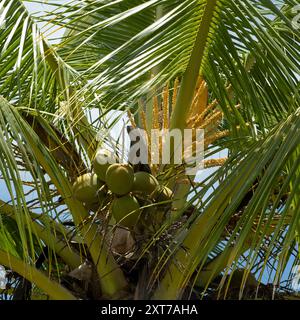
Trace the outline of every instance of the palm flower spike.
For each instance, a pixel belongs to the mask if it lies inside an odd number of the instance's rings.
[[[192,104],[188,114],[188,118],[186,122],[186,127],[192,129],[204,129],[205,133],[204,148],[207,149],[212,144],[218,140],[229,135],[229,130],[220,130],[220,125],[223,118],[223,112],[217,108],[219,104],[216,99],[209,103],[207,82],[201,77],[199,77],[195,91]],[[170,128],[170,119],[177,100],[178,91],[181,83],[177,77],[174,82],[173,88],[170,88],[168,83],[163,89],[160,100],[158,95],[153,96],[152,101],[153,108],[152,117],[152,126],[150,129],[147,124],[145,111],[141,107],[139,114],[143,128],[146,132],[148,143],[148,159],[151,159],[151,129],[166,130]],[[218,158],[214,159],[204,160],[204,166],[205,168],[221,166],[226,162],[227,158]],[[136,128],[137,126],[131,113],[128,110],[128,116],[132,127]],[[159,166],[150,163],[151,171],[157,174],[158,172]],[[162,155],[162,144],[160,140],[159,151],[161,160]],[[195,147],[195,138],[191,148]],[[232,89],[228,85],[227,90]],[[241,107],[238,104],[236,108]]]

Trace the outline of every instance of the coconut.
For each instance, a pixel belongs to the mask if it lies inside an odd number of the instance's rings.
[[[130,228],[133,227],[136,223],[139,217],[140,211],[140,207],[138,202],[136,198],[132,196],[128,195],[118,198],[114,199],[113,203],[112,204],[112,213],[117,223],[120,223],[120,225]]]
[[[75,198],[80,201],[86,203],[94,203],[97,198],[97,193],[99,189],[103,184],[98,178],[96,174],[88,173],[77,178],[73,185],[73,193]]]
[[[106,172],[109,166],[117,161],[116,157],[114,155],[111,151],[104,149],[99,149],[96,153],[96,154],[93,160],[93,167],[94,171],[97,175],[101,181],[105,181]]]
[[[103,191],[101,190],[97,192],[95,199],[95,201],[91,202],[84,203],[84,207],[89,211],[97,212],[104,204],[106,197],[106,193]]]
[[[105,179],[108,187],[112,192],[118,195],[124,195],[130,192],[132,188],[134,180],[134,172],[131,166],[130,165],[120,164],[113,164],[112,166],[111,164],[107,170]]]
[[[101,208],[102,208],[104,204],[105,198],[103,195],[96,197],[94,202],[86,202],[84,203],[84,207],[89,211],[97,212]]]
[[[100,207],[100,203],[98,202],[94,202],[96,203],[84,203],[84,207],[89,211],[97,212],[98,211]]]
[[[167,201],[172,199],[173,193],[171,189],[165,186],[159,186],[155,194],[156,201],[158,202]]]
[[[152,175],[146,172],[141,172],[134,173],[134,181],[132,189],[133,192],[143,193],[144,194],[149,195],[151,194],[158,188],[159,184],[156,178]]]

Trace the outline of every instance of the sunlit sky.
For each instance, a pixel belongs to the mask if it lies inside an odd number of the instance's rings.
[[[49,0],[51,1],[45,0],[40,0],[41,3],[26,1],[24,1],[24,4],[30,13],[37,16],[45,15],[47,12],[52,11],[57,9],[57,7],[53,5],[49,5],[49,3],[56,4],[74,3],[76,1],[62,0]],[[50,25],[45,23],[39,22],[38,24],[41,29],[45,34],[46,37],[50,39],[54,39],[58,38],[62,36],[65,30],[63,28],[59,28],[56,26]]]

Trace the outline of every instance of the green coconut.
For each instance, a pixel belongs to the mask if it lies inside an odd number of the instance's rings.
[[[84,207],[89,211],[96,212],[98,211],[100,207],[100,203],[98,202],[94,202],[96,203],[84,203]]]
[[[171,189],[165,186],[159,186],[155,194],[155,198],[157,202],[161,202],[171,200],[173,195],[173,193]]]
[[[80,201],[86,203],[93,203],[97,200],[97,195],[99,188],[104,185],[103,184],[98,178],[96,174],[88,173],[77,178],[73,185],[73,193],[75,198]]]
[[[97,175],[101,181],[105,181],[106,173],[107,170],[110,165],[116,162],[116,158],[112,152],[108,150],[104,149],[99,149],[96,153],[96,154],[93,160],[93,167],[94,171]]]
[[[112,205],[112,212],[114,219],[115,217],[116,222],[125,227],[132,228],[136,223],[139,217],[140,211],[140,206],[137,200],[134,196],[126,195],[119,198],[114,199]]]
[[[104,205],[106,198],[106,194],[105,192],[100,190],[101,191],[98,191],[96,195],[95,200],[94,202],[90,202],[84,203],[84,207],[88,210],[91,211],[96,212]]]
[[[149,195],[151,194],[158,188],[159,184],[156,178],[152,175],[146,172],[141,172],[134,173],[134,181],[132,189],[133,192],[143,193],[144,194]]]
[[[132,189],[133,184],[134,180],[134,173],[133,169],[130,165],[122,164],[113,164],[111,165],[110,165],[106,172],[106,176],[105,180],[108,187],[112,192],[118,195],[124,195],[130,192]]]

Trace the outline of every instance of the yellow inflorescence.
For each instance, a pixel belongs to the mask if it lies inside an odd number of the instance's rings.
[[[152,125],[152,129],[160,129],[159,122],[159,108],[158,97],[156,96],[154,97],[153,98],[153,112]]]
[[[176,104],[178,92],[179,84],[179,80],[180,79],[176,78],[174,84],[172,99],[172,110],[173,110]]]
[[[223,116],[223,112],[218,107],[219,104],[217,100],[213,100],[210,104],[208,101],[209,97],[207,83],[203,78],[199,77],[195,91],[192,105],[188,114],[187,124],[187,128],[194,129],[205,129],[205,134],[204,147],[206,148],[211,144],[220,139],[229,135],[229,130],[224,130],[220,131],[220,126]],[[143,127],[147,134],[149,142],[149,155],[151,152],[150,148],[151,144],[151,136],[150,129],[169,129],[170,125],[170,115],[174,109],[176,102],[180,86],[180,82],[177,77],[174,82],[173,88],[169,89],[169,84],[166,85],[162,91],[162,96],[161,100],[156,94],[152,99],[153,104],[152,123],[152,128],[147,127],[146,115],[143,109],[140,112],[140,116]],[[226,158],[215,159],[205,160],[204,165],[207,167],[221,166],[226,160]],[[129,118],[132,125],[134,126],[135,122],[131,114]],[[159,151],[161,160],[162,146],[160,140]],[[170,104],[170,92],[172,93],[171,107]],[[195,146],[195,142],[192,143],[191,148]],[[156,166],[151,166],[151,168],[155,170]]]
[[[204,167],[207,168],[215,167],[224,165],[224,163],[229,159],[227,158],[217,158],[219,159],[214,159],[204,160]]]
[[[163,95],[163,127],[164,129],[168,129],[169,127],[169,85],[168,85],[164,88]]]
[[[137,128],[137,126],[133,116],[130,110],[127,110],[127,114],[131,125],[133,128]]]

